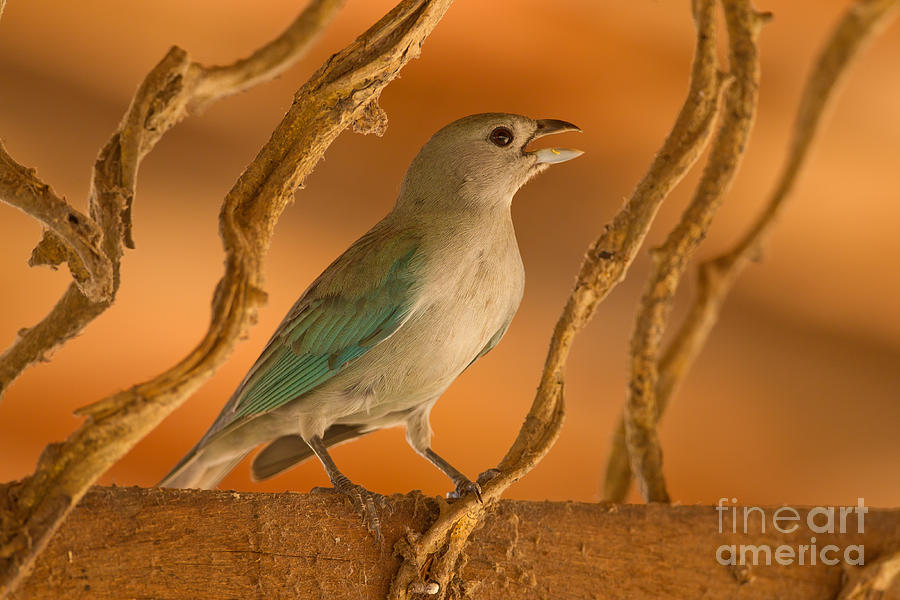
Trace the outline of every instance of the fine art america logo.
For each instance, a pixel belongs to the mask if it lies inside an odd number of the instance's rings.
[[[722,565],[771,565],[773,561],[781,565],[815,565],[819,563],[832,566],[842,561],[849,565],[864,565],[864,546],[852,544],[841,547],[834,544],[819,545],[815,534],[855,533],[864,534],[864,517],[868,511],[863,498],[858,498],[857,506],[825,507],[812,507],[802,518],[800,511],[788,505],[770,510],[770,515],[761,507],[751,506],[737,507],[737,498],[720,498],[716,510],[718,514],[718,530],[720,534],[767,534],[767,526],[771,526],[770,533],[790,534],[804,528],[809,534],[808,542],[795,545],[781,544],[774,547],[768,544],[723,544],[716,549],[716,560]],[[731,523],[729,527],[725,526],[728,519]],[[731,519],[725,518],[726,513]]]

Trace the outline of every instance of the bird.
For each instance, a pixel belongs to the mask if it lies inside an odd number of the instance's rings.
[[[260,445],[267,444],[252,460],[251,473],[255,481],[269,478],[315,455],[320,460],[335,490],[348,495],[380,539],[380,528],[373,494],[340,472],[327,448],[386,427],[405,426],[408,445],[449,477],[455,489],[447,495],[456,498],[472,493],[481,501],[481,487],[432,450],[429,414],[437,399],[463,371],[494,348],[508,329],[523,296],[525,276],[511,215],[511,200],[521,186],[549,166],[576,158],[582,151],[562,148],[525,149],[535,138],[582,129],[566,121],[501,113],[482,113],[461,118],[440,129],[424,144],[407,169],[393,209],[327,267],[294,303],[209,430],[160,483],[161,487],[213,489],[243,458]]]

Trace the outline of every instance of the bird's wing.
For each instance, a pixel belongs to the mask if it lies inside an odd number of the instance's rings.
[[[312,391],[335,375],[344,367],[393,334],[408,318],[415,303],[417,273],[421,259],[417,237],[409,233],[388,231],[386,227],[376,226],[326,269],[290,310],[245,378],[201,443],[226,427],[270,411]]]
[[[411,257],[410,253],[398,259],[382,285],[359,297],[340,295],[314,299],[282,332],[276,349],[266,362],[266,368],[245,389],[235,411],[238,417],[246,416],[269,411],[307,393],[336,374],[345,364],[362,355],[392,334],[406,318],[411,304],[409,294],[410,281],[405,277],[406,265]]]

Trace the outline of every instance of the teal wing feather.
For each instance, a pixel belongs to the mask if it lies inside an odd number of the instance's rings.
[[[337,374],[340,370],[390,336],[408,319],[415,305],[417,275],[423,260],[419,247],[419,238],[410,232],[397,230],[386,218],[356,242],[327,268],[305,292],[288,313],[259,357],[205,435],[170,473],[174,474],[211,440],[256,417],[311,392]]]
[[[270,411],[317,388],[336,374],[345,366],[390,336],[408,316],[413,303],[414,278],[411,265],[417,247],[404,248],[403,253],[395,259],[378,285],[358,294],[352,293],[317,294],[314,288],[308,292],[282,324],[244,384],[233,412],[237,419]]]
[[[353,361],[394,333],[410,315],[415,303],[417,275],[423,260],[417,235],[395,229],[389,220],[385,219],[352,245],[321,274],[292,307],[216,420],[185,460],[215,437],[257,416],[272,410],[316,389]]]

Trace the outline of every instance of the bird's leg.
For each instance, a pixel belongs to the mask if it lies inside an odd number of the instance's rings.
[[[314,436],[307,442],[322,464],[326,471],[332,484],[336,490],[348,496],[354,503],[361,514],[369,530],[374,532],[378,541],[382,539],[380,524],[380,520],[373,501],[374,494],[363,487],[354,483],[339,470],[329,454],[323,441],[320,436]]]
[[[429,446],[422,451],[423,456],[449,477],[455,486],[455,490],[447,495],[448,498],[457,499],[469,494],[474,494],[478,501],[482,503],[481,488],[479,484],[470,480],[464,475],[436,453]]]

